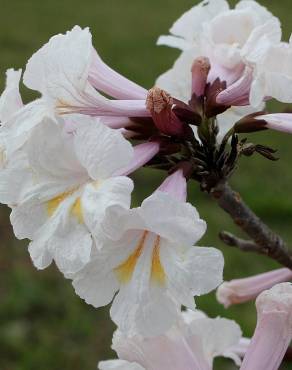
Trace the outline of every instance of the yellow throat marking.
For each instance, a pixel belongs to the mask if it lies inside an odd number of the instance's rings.
[[[156,236],[155,242],[153,250],[152,259],[151,278],[154,281],[160,284],[160,285],[164,285],[166,280],[166,277],[164,269],[161,263],[160,256],[160,236]]]
[[[138,260],[142,253],[145,243],[147,237],[149,233],[148,231],[144,231],[143,235],[139,240],[133,253],[127,258],[125,262],[124,262],[116,268],[114,270],[119,280],[123,284],[128,283],[131,279]],[[151,271],[151,280],[161,285],[165,284],[166,277],[165,272],[161,263],[160,258],[160,236],[157,236],[155,240],[152,254]]]
[[[47,204],[47,212],[50,218],[53,215],[61,203],[69,196],[73,194],[73,191],[68,191],[70,192],[65,192],[48,201]],[[84,222],[82,206],[81,198],[79,196],[75,201],[70,210],[71,215],[75,216],[78,220],[79,224]]]

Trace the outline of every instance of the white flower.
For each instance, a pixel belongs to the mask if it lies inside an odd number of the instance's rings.
[[[34,130],[25,147],[34,183],[26,194],[25,199],[12,210],[11,219],[16,236],[21,239],[28,238],[32,240],[29,249],[33,261],[36,267],[41,269],[47,267],[54,259],[60,270],[67,274],[75,272],[89,262],[94,242],[100,248],[100,240],[99,225],[103,219],[106,208],[116,204],[122,207],[130,207],[130,196],[133,186],[130,178],[113,176],[116,171],[125,166],[132,160],[133,150],[130,144],[124,139],[120,133],[104,126],[93,119],[83,116],[71,116],[70,120],[78,120],[78,127],[70,136],[62,130],[62,121],[57,125],[53,122],[46,120]],[[14,182],[21,181],[21,172],[14,171],[6,180],[6,186],[8,192]],[[92,232],[95,236],[93,242]]]
[[[206,226],[205,222],[201,220],[195,208],[189,204],[174,199],[172,195],[157,190],[153,195],[143,201],[141,207],[126,211],[113,207],[107,210],[107,219],[110,224],[104,223],[104,231],[110,239],[102,250],[83,270],[78,273],[73,282],[76,293],[90,304],[96,307],[107,305],[114,299],[111,309],[111,317],[121,330],[130,334],[139,333],[146,336],[153,336],[163,333],[175,323],[181,304],[194,309],[193,296],[207,293],[216,287],[222,278],[223,258],[220,252],[214,248],[192,247],[193,243],[199,240],[205,232]],[[116,219],[115,224],[109,221]]]
[[[211,370],[213,367],[213,359],[218,356],[230,357],[240,366],[241,360],[237,353],[237,348],[241,348],[241,331],[238,325],[233,321],[221,318],[211,319],[207,317],[202,313],[198,311],[192,312],[183,312],[177,325],[170,329],[166,334],[152,338],[144,338],[140,336],[128,337],[118,330],[114,335],[112,348],[118,353],[119,360],[106,361],[99,363],[99,369],[104,370],[115,369],[119,370],[126,369],[132,369],[159,370],[192,370],[196,369],[205,370]]]
[[[147,90],[130,81],[113,70],[103,62],[92,45],[92,37],[88,28],[82,29],[76,25],[72,30],[64,34],[60,34],[53,37],[38,51],[34,54],[28,62],[23,76],[24,84],[28,87],[41,93],[41,98],[31,102],[20,109],[12,115],[7,115],[4,110],[6,100],[11,94],[11,90],[7,89],[0,103],[1,119],[5,123],[1,133],[6,143],[6,153],[8,157],[25,144],[34,128],[47,118],[57,123],[60,115],[71,113],[80,113],[93,116],[104,116],[103,121],[109,126],[125,126],[130,123],[128,117],[150,116],[150,112],[146,109],[145,102]],[[103,96],[101,92],[121,100],[111,100]],[[17,78],[19,83],[20,72]]]
[[[252,80],[250,88],[250,104],[254,107],[259,106],[265,99],[274,98],[285,103],[291,103],[292,99],[291,89],[292,79],[292,53],[291,38],[289,43],[281,42],[282,33],[279,20],[264,8],[254,1],[240,1],[234,10],[226,10],[227,2],[211,1],[204,8],[203,3],[184,14],[174,25],[170,32],[184,39],[180,48],[184,50],[195,48],[196,52],[209,57],[212,66],[209,78],[211,80],[219,76],[227,81],[227,85],[230,85],[240,77],[245,67],[252,73]],[[177,46],[183,41],[173,41],[173,36],[161,38],[159,42],[170,46]],[[194,26],[197,32],[194,37]]]
[[[92,45],[92,37],[88,28],[82,29],[76,25],[70,32],[53,36],[41,49],[34,54],[28,62],[24,75],[24,84],[31,89],[39,91],[47,102],[57,114],[76,113],[98,116],[130,116],[134,117],[150,115],[145,106],[146,90],[123,77],[103,63]],[[122,100],[111,100],[100,94],[97,89],[109,95]]]
[[[281,30],[279,21],[268,10],[252,0],[243,0],[238,3],[234,9],[230,9],[227,1],[223,0],[207,0],[194,7],[184,14],[175,22],[169,32],[174,36],[162,36],[157,43],[186,50],[195,47],[200,55],[208,56],[212,64],[217,64],[228,70],[238,69],[243,62],[243,57],[247,51],[261,43],[263,36],[271,42],[279,42],[281,38]]]

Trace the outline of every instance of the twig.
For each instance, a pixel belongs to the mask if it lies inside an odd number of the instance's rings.
[[[255,251],[260,254],[264,254],[277,261],[281,264],[291,269],[292,269],[292,257],[284,241],[256,216],[254,212],[245,204],[238,193],[234,192],[226,182],[222,182],[212,189],[210,193],[216,200],[220,207],[226,211],[232,218],[237,225],[253,240],[254,244],[253,243],[234,238],[229,239],[229,242],[234,241],[233,245],[239,243],[238,247],[244,250]]]
[[[221,232],[220,232],[219,236],[222,242],[229,246],[236,247],[243,251],[248,252],[255,252],[267,255],[267,251],[263,249],[259,249],[258,245],[252,241],[250,240],[246,240],[239,238],[236,236],[228,232],[224,231],[223,231]]]

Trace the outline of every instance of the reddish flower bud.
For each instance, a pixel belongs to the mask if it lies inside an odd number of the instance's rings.
[[[155,88],[150,89],[146,100],[146,108],[150,111],[156,126],[160,132],[166,135],[173,136],[184,136],[186,131],[186,126],[176,115],[173,110],[174,101],[172,97],[166,92],[157,87],[153,87]]]

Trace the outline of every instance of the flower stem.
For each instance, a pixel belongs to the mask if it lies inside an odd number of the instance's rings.
[[[241,198],[239,194],[233,191],[227,182],[221,182],[216,187],[211,190],[210,194],[217,202],[220,207],[231,216],[236,225],[237,225],[253,240],[254,244],[252,242],[248,242],[249,248],[240,248],[249,251],[254,251],[261,254],[264,254],[275,260],[284,266],[292,269],[292,256],[285,243],[280,236],[273,232],[245,203]],[[233,246],[237,246],[235,242]],[[252,243],[253,248],[250,248]]]

